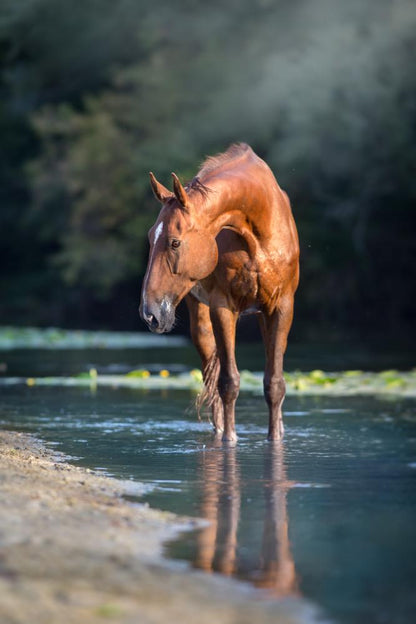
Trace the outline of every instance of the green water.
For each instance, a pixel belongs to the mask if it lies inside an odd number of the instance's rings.
[[[197,533],[189,533],[166,547],[168,556],[185,559],[193,566],[232,575],[257,586],[260,596],[301,596],[319,606],[332,621],[350,623],[413,623],[416,610],[416,539],[416,402],[403,400],[291,398],[285,402],[286,437],[283,445],[274,447],[265,441],[266,411],[262,398],[243,393],[238,400],[237,423],[239,443],[235,450],[214,446],[208,423],[198,421],[190,408],[194,396],[184,391],[151,392],[102,388],[95,392],[80,388],[44,388],[21,385],[0,388],[0,427],[33,432],[75,458],[75,462],[120,477],[141,480],[150,486],[146,499],[152,505],[177,512],[206,517],[212,523]],[[157,364],[160,353],[151,355]]]

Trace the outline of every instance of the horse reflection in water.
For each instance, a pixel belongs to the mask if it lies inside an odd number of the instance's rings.
[[[230,576],[244,576],[244,564],[238,558],[238,527],[240,518],[241,496],[241,477],[236,448],[221,450],[213,447],[202,454],[201,465],[203,488],[203,497],[200,511],[203,518],[210,522],[198,535],[196,556],[194,560],[194,566],[207,572],[215,571]],[[281,444],[265,449],[263,483],[265,514],[263,524],[263,535],[257,569],[249,576],[249,580],[256,586],[264,589],[276,596],[284,596],[298,594],[298,586],[294,561],[291,552],[288,532],[287,493],[292,484],[287,481],[283,457],[283,449]]]
[[[198,551],[195,566],[206,571],[218,571],[230,576],[235,572],[237,545],[237,532],[239,520],[240,504],[240,477],[235,448],[230,448],[228,452],[205,451],[202,456],[203,488],[203,500],[201,510],[202,517],[209,521],[209,525],[199,534],[198,545]]]

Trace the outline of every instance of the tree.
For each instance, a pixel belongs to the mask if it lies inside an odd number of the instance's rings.
[[[32,247],[51,283],[83,301],[92,295],[111,302],[122,287],[137,292],[137,279],[144,271],[147,229],[154,220],[156,205],[148,188],[148,170],[152,168],[167,186],[172,168],[185,180],[192,177],[204,156],[226,148],[231,141],[248,141],[273,168],[281,185],[289,191],[300,233],[302,249],[302,277],[296,317],[345,326],[396,326],[413,315],[414,276],[415,122],[414,32],[416,19],[411,2],[331,2],[331,13],[325,0],[278,3],[262,0],[224,3],[183,0],[178,3],[123,0],[119,3],[88,1],[72,7],[52,0],[26,0],[6,22],[4,85],[13,85],[8,111],[20,109],[20,135],[32,146],[17,153],[13,171],[16,180],[23,180],[22,221],[25,225],[14,237],[23,241],[28,223],[36,234]],[[8,190],[7,220],[10,225],[15,207]],[[11,53],[11,35],[16,38],[18,52]],[[27,180],[33,193],[30,203],[27,197]]]

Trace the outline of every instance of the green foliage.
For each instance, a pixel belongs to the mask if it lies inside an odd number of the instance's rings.
[[[9,302],[32,294],[30,310],[43,306],[48,320],[50,300],[63,299],[56,305],[64,308],[71,297],[78,306],[95,298],[115,306],[121,289],[126,287],[127,299],[137,298],[137,283],[145,268],[148,229],[158,210],[148,186],[148,171],[153,169],[166,185],[172,168],[185,180],[193,176],[205,155],[224,149],[232,141],[248,140],[273,168],[281,185],[289,191],[300,234],[302,253],[302,279],[297,301],[297,319],[335,324],[340,328],[354,324],[368,328],[403,327],[413,319],[416,299],[414,208],[416,197],[416,77],[414,66],[416,16],[411,2],[333,1],[330,15],[325,0],[287,4],[256,0],[224,3],[183,0],[178,2],[138,0],[67,2],[60,0],[28,0],[18,3],[7,0],[0,9],[1,113],[0,173],[2,208],[0,241],[9,259],[0,280]]]

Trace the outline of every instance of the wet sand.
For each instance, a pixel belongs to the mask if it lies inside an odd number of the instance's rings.
[[[105,477],[67,463],[64,456],[49,449],[30,435],[0,430],[0,624],[91,624],[105,621],[140,624],[168,622],[174,624],[202,624],[289,623],[318,621],[314,608],[300,598],[280,600],[261,599],[250,586],[216,575],[208,575],[162,558],[163,543],[178,532],[195,526],[195,521],[126,501],[122,495],[141,493],[140,485]]]

